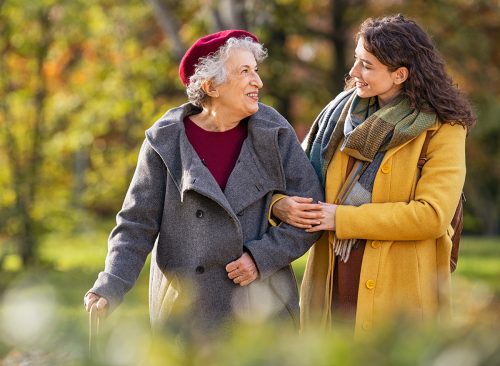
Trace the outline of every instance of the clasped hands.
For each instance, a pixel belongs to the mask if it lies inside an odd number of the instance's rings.
[[[296,227],[304,229],[308,232],[316,232],[326,230],[335,231],[335,218],[337,205],[323,202],[313,203],[313,199],[309,198],[294,196],[287,196],[277,201],[272,208],[272,214],[283,222]]]

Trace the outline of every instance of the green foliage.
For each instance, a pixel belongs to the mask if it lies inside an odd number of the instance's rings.
[[[299,0],[222,2],[157,0],[118,2],[105,0],[45,1],[5,0],[0,2],[0,193],[0,238],[7,238],[8,247],[0,248],[0,258],[13,252],[34,256],[38,234],[51,231],[69,231],[82,229],[92,217],[110,217],[119,209],[136,161],[137,153],[146,129],[168,109],[186,101],[185,93],[177,75],[178,55],[200,36],[223,27],[245,27],[257,34],[269,50],[269,57],[261,67],[264,82],[263,101],[275,107],[291,121],[301,139],[324,105],[342,88],[342,80],[352,61],[353,46],[352,37],[361,21],[366,17],[401,12],[416,19],[433,37],[448,64],[449,70],[458,84],[472,99],[480,121],[468,139],[468,177],[465,188],[468,198],[465,231],[477,234],[498,234],[500,230],[500,181],[498,140],[500,128],[497,122],[499,86],[489,81],[498,79],[499,54],[496,45],[500,32],[500,9],[492,2],[478,0],[426,2],[416,1],[353,1],[323,0],[314,2]],[[162,4],[170,18],[164,18],[153,5]],[[170,34],[160,25],[166,22],[172,27]]]
[[[81,217],[92,212],[99,215],[115,213],[120,205],[127,185],[133,172],[138,149],[146,128],[167,108],[175,104],[182,93],[172,61],[162,48],[162,40],[151,26],[152,22],[150,9],[141,1],[128,2],[127,6],[99,1],[50,2],[7,1],[0,3],[2,34],[0,44],[2,79],[0,85],[0,142],[0,162],[4,168],[0,173],[0,233],[11,238],[14,244],[35,246],[37,234],[45,231],[74,229],[82,226]],[[169,104],[160,94],[169,87]]]
[[[497,237],[485,238],[474,238],[466,237],[461,244],[458,266],[456,275],[470,281],[479,281],[487,285],[488,291],[492,291],[495,297],[500,300],[500,283],[498,280],[500,277],[500,242]]]
[[[498,319],[500,260],[498,239],[463,238],[458,270],[454,277],[455,306],[460,315],[450,329],[435,333],[432,327],[413,331],[402,321],[363,344],[353,344],[344,330],[332,335],[312,334],[300,337],[278,327],[238,328],[234,339],[195,350],[170,338],[149,338],[147,330],[147,267],[122,307],[108,321],[103,340],[106,355],[93,361],[86,357],[86,315],[82,310],[82,294],[89,288],[103,264],[106,238],[112,225],[109,219],[119,208],[133,171],[144,131],[168,109],[187,100],[177,74],[178,57],[175,46],[182,50],[203,34],[225,28],[245,27],[259,35],[271,55],[261,67],[264,84],[263,101],[276,107],[295,126],[301,138],[319,111],[342,87],[342,77],[348,70],[352,57],[352,35],[363,18],[401,12],[414,18],[433,36],[456,82],[472,99],[480,121],[469,137],[467,148],[468,163],[466,232],[499,234],[500,211],[499,88],[498,84],[500,56],[497,45],[500,34],[500,9],[495,2],[479,0],[416,1],[260,0],[241,1],[243,11],[234,11],[235,1],[167,0],[157,1],[167,7],[175,33],[167,34],[159,25],[159,15],[151,5],[154,1],[133,0],[125,2],[106,0],[0,0],[0,193],[0,316],[4,316],[11,300],[29,299],[18,307],[26,313],[47,314],[25,328],[33,331],[16,340],[5,332],[6,317],[0,321],[0,359],[19,365],[28,357],[40,364],[63,365],[119,364],[186,365],[202,360],[206,364],[250,365],[257,364],[325,365],[332,364],[500,364],[498,352]],[[122,352],[127,341],[119,336],[136,332],[139,348],[130,345],[131,353]],[[40,259],[38,268],[21,272],[21,263],[30,256]],[[300,281],[305,263],[305,257],[293,263]],[[43,240],[37,252],[37,241]]]
[[[500,360],[498,314],[500,295],[497,280],[500,275],[500,238],[464,238],[457,272],[453,275],[455,307],[454,322],[439,328],[431,324],[416,325],[401,318],[369,337],[353,341],[350,329],[341,327],[330,333],[312,331],[298,335],[295,331],[278,324],[264,323],[255,325],[243,324],[236,328],[230,338],[203,337],[204,342],[192,344],[181,341],[172,334],[152,336],[148,329],[148,267],[144,269],[135,287],[127,296],[124,303],[104,323],[94,358],[90,359],[87,352],[88,320],[82,304],[83,293],[90,287],[102,265],[106,250],[106,237],[113,223],[107,220],[92,230],[75,235],[53,233],[45,236],[40,249],[41,257],[55,265],[51,268],[18,273],[4,272],[0,278],[0,362],[19,364],[23,360],[32,364],[69,365],[191,365],[195,364],[212,365],[374,365],[445,365],[449,364],[496,365]],[[301,278],[305,262],[305,257],[293,264],[297,274]],[[29,321],[28,331],[15,331],[24,328],[23,321]],[[489,276],[481,276],[486,266]]]

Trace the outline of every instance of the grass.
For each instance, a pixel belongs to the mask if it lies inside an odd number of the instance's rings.
[[[466,237],[461,244],[458,265],[456,275],[471,281],[480,282],[485,284],[493,290],[497,299],[500,299],[500,238],[472,238]]]
[[[52,264],[50,270],[41,269],[32,273],[14,272],[4,272],[0,281],[0,290],[19,278],[26,280],[35,278],[39,281],[45,281],[51,284],[57,289],[63,303],[68,310],[73,309],[75,313],[80,312],[83,294],[91,287],[98,273],[103,267],[107,249],[107,244],[108,231],[104,228],[98,231],[91,231],[76,235],[55,233],[45,236],[40,249],[40,254],[43,261]],[[452,278],[483,284],[492,290],[496,299],[500,299],[500,238],[464,237],[461,243],[458,267]],[[124,305],[129,311],[140,312],[134,308],[147,309],[148,276],[149,272],[147,263],[140,276],[136,285],[126,297]],[[307,254],[292,264],[300,284],[307,259]]]
[[[17,354],[35,358],[52,357],[50,362],[31,364],[72,365],[92,365],[96,364],[133,365],[145,349],[156,350],[148,359],[151,365],[169,364],[165,360],[166,353],[173,364],[185,365],[196,364],[196,360],[165,339],[151,339],[138,336],[148,334],[148,265],[143,269],[136,285],[127,295],[123,304],[106,320],[107,360],[87,359],[85,350],[87,331],[87,315],[84,311],[82,301],[84,293],[90,288],[104,264],[109,225],[101,230],[84,232],[76,235],[56,233],[45,236],[39,251],[42,260],[51,266],[28,271],[11,270],[1,272],[0,280],[0,360],[12,360]],[[342,332],[326,337],[298,338],[279,329],[268,328],[240,330],[239,340],[230,340],[231,352],[219,349],[205,357],[204,364],[272,365],[277,363],[295,365],[307,364],[329,365],[328,357],[335,359],[341,357],[346,365],[363,363],[380,364],[415,364],[417,354],[423,364],[446,364],[464,356],[462,351],[469,349],[475,350],[472,356],[484,361],[468,364],[496,364],[500,359],[500,351],[490,343],[499,344],[498,312],[500,301],[500,238],[463,237],[457,271],[453,274],[454,292],[461,315],[459,327],[450,332],[437,335],[431,330],[424,334],[409,333],[403,322],[380,334],[366,350],[364,355],[358,354]],[[18,314],[32,323],[19,323],[33,332],[20,338],[11,337],[7,326],[1,326],[10,322],[12,314]],[[48,316],[49,334],[36,333],[36,323],[44,319],[43,313]],[[306,261],[305,256],[292,263],[300,282]],[[126,346],[131,338],[130,334],[136,334],[138,344]],[[377,347],[393,349],[386,354],[378,354]],[[21,305],[11,306],[11,298],[22,299]],[[244,355],[239,363],[230,360],[235,354]],[[57,361],[53,355],[53,347],[60,349]],[[473,336],[468,338],[466,330],[472,331]],[[32,320],[30,313],[38,314]],[[278,362],[279,357],[288,361]],[[20,314],[16,308],[24,309]]]

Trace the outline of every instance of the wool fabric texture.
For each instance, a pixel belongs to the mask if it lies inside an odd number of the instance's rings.
[[[244,30],[235,30],[231,29],[222,31],[204,36],[199,39],[187,50],[180,63],[179,68],[179,76],[185,86],[189,85],[189,78],[194,74],[196,66],[200,59],[218,51],[218,49],[226,43],[229,38],[240,38],[249,37],[258,42],[258,38],[253,34]]]
[[[435,124],[436,114],[411,109],[408,100],[402,96],[398,96],[386,105],[380,108],[376,97],[368,98],[360,98],[353,89],[337,98],[320,114],[317,121],[318,127],[314,124],[311,130],[316,129],[317,135],[309,149],[311,162],[323,183],[328,164],[340,143],[340,150],[352,157],[367,164],[366,168],[355,182],[346,182],[354,184],[352,190],[336,204],[356,206],[372,202],[372,192],[375,177],[382,161],[385,152],[389,149],[400,145],[414,138]],[[349,258],[350,252],[358,239],[339,239],[334,233],[334,252],[345,263]],[[358,164],[358,170],[362,165]]]
[[[310,158],[312,164],[324,185],[326,170],[331,159],[339,144],[343,140],[341,150],[359,160],[372,162],[378,151],[386,151],[407,142],[435,124],[436,114],[412,109],[407,98],[400,96],[378,110],[374,103],[377,98],[358,98],[354,88],[340,94],[326,106],[314,122],[305,140],[305,149]],[[354,127],[352,131],[345,131],[345,123],[347,119]],[[361,119],[362,123],[354,121]]]
[[[241,147],[241,151],[223,192],[188,140],[183,121],[185,117],[200,113],[200,107],[188,103],[170,110],[149,129],[139,155],[137,167],[110,239],[105,271],[101,272],[91,291],[108,299],[110,312],[117,306],[136,281],[147,257],[151,252],[149,299],[150,317],[153,328],[169,327],[178,334],[187,332],[197,336],[209,336],[208,331],[227,329],[242,316],[252,321],[279,319],[298,326],[299,305],[297,287],[290,263],[304,254],[319,237],[319,233],[312,233],[287,225],[270,228],[267,224],[267,212],[273,194],[277,191],[292,195],[302,194],[315,200],[323,200],[324,196],[319,182],[290,124],[273,108],[260,103],[257,112],[248,118],[246,139]],[[242,255],[244,250],[250,253],[259,271],[259,278],[248,286],[239,286],[227,278],[226,265]],[[261,304],[263,293],[270,306],[264,315]]]

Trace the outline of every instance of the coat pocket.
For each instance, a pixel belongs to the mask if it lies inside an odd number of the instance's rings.
[[[162,272],[154,259],[151,264],[150,273],[149,294],[150,321],[153,328],[157,328],[163,324],[171,314],[174,305],[179,296],[180,290],[180,285],[177,276],[173,274],[168,276]]]
[[[298,292],[297,281],[291,265],[287,267],[283,268],[275,274],[268,280],[271,288],[292,320],[296,327],[299,327],[300,320],[299,319],[299,296]]]

